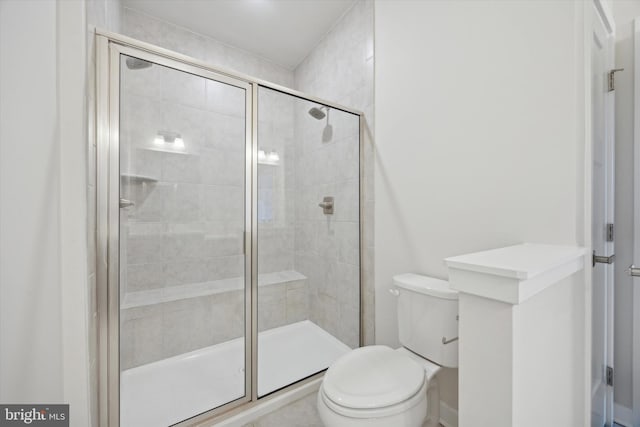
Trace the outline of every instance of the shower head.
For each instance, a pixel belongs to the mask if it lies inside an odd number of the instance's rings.
[[[318,120],[325,118],[326,114],[321,110],[327,108],[323,106],[319,108],[317,107],[312,107],[308,112],[312,117]]]
[[[148,68],[152,66],[152,63],[138,58],[131,57],[127,57],[125,62],[126,62],[127,67],[132,70],[136,70]]]

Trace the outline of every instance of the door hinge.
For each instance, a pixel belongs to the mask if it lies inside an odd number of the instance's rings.
[[[612,367],[608,366],[606,368],[606,380],[607,386],[613,386],[614,378],[614,372]]]
[[[613,69],[608,72],[608,91],[614,91],[615,89],[615,73],[624,70],[623,68],[619,68],[617,69]]]
[[[614,224],[612,223],[608,223],[606,226],[606,241],[609,242],[613,242],[614,240]]]

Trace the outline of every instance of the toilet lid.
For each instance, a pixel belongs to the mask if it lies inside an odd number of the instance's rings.
[[[353,350],[336,361],[326,372],[323,382],[323,389],[325,396],[335,403],[345,407],[357,409],[378,408],[394,405],[409,399],[420,390],[425,380],[425,371],[418,363],[406,356],[386,346],[367,346]]]

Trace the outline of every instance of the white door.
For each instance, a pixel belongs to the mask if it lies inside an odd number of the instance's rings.
[[[613,261],[613,241],[608,235],[608,225],[613,223],[614,158],[613,143],[613,92],[608,91],[608,73],[612,67],[614,39],[612,32],[605,24],[606,17],[602,12],[601,4],[595,1],[590,12],[592,33],[590,50],[591,64],[591,80],[592,168],[592,249],[600,262],[595,263],[592,269],[592,347],[591,370],[592,384],[591,393],[592,405],[591,427],[611,426],[613,421],[613,388],[607,385],[607,369],[612,366],[613,357],[613,265],[605,261]]]

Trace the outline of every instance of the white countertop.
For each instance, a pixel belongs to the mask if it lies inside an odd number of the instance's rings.
[[[586,249],[582,247],[525,243],[517,245],[463,255],[446,258],[445,262],[449,269],[451,286],[460,291],[515,304],[520,303],[549,286],[583,268]]]

